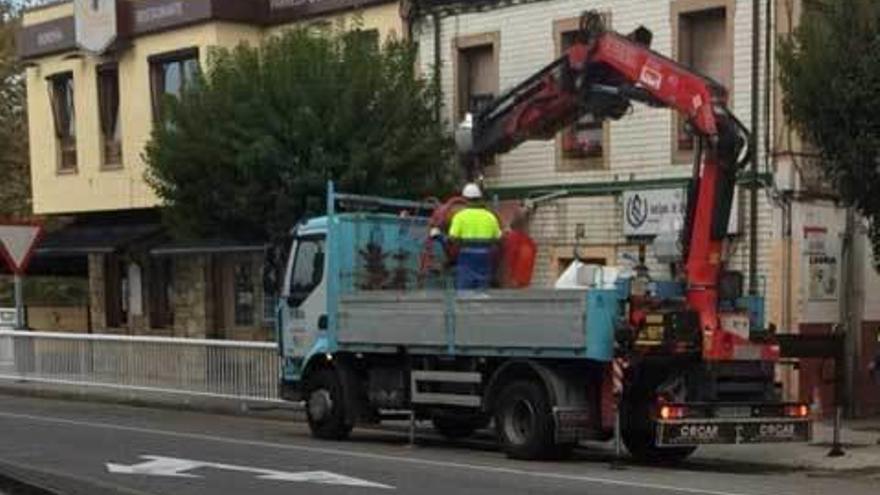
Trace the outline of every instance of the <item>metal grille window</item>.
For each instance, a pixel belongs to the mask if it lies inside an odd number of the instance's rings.
[[[155,120],[162,120],[163,106],[167,98],[179,98],[185,89],[196,82],[200,69],[197,49],[191,48],[170,53],[153,56],[149,58],[150,70],[152,105],[153,116]]]
[[[103,142],[103,166],[119,166],[122,162],[122,152],[119,119],[119,103],[120,99],[118,66],[114,64],[106,64],[98,67],[97,74],[98,101]]]
[[[128,319],[129,286],[128,271],[125,263],[117,255],[106,255],[104,262],[105,303],[105,310],[106,326],[110,328],[119,328],[127,325]]]
[[[233,273],[234,281],[234,320],[236,326],[251,326],[255,324],[256,302],[256,290],[252,263],[248,262],[243,262],[235,264]]]
[[[58,165],[58,171],[76,171],[77,165],[76,126],[74,96],[74,81],[72,71],[55,75],[48,77],[50,95],[50,99],[56,137],[60,150]]]
[[[152,261],[150,266],[149,281],[149,299],[150,323],[152,328],[168,328],[174,325],[174,310],[173,306],[174,296],[173,269],[173,261],[169,258],[159,258]]]

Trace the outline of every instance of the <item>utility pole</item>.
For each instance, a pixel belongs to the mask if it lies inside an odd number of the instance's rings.
[[[760,95],[759,91],[760,47],[760,0],[752,0],[752,63],[751,86],[751,120],[750,147],[752,151],[750,168],[749,227],[749,259],[748,263],[749,293],[753,295],[758,295],[758,277],[757,273],[758,257],[758,230],[757,226],[758,220],[758,165],[759,103]]]
[[[844,333],[844,365],[842,369],[844,376],[836,379],[843,379],[843,406],[850,417],[854,411],[855,382],[857,355],[857,346],[861,331],[859,314],[862,313],[855,307],[859,302],[855,296],[855,288],[860,282],[856,276],[855,267],[856,251],[856,215],[853,207],[846,207],[845,229],[842,236],[841,259],[841,278],[839,312],[840,327]]]

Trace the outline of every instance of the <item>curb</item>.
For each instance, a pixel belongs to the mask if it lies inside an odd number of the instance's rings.
[[[183,393],[130,390],[102,387],[98,385],[78,385],[60,384],[22,380],[0,379],[0,394],[28,397],[102,403],[208,413],[235,416],[244,416],[285,421],[299,421],[305,418],[302,404],[284,401],[268,401],[234,398],[194,396]]]

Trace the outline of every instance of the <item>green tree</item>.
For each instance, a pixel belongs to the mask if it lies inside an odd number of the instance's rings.
[[[821,159],[820,166],[845,203],[852,206],[869,221],[875,260],[880,257],[880,28],[880,3],[875,0],[813,0],[805,3],[806,10],[792,38],[781,43],[778,55],[786,114],[806,141],[817,149]]]
[[[273,37],[258,47],[241,45],[232,50],[221,49],[210,53],[208,66],[201,78],[177,100],[166,100],[166,122],[155,127],[151,142],[146,146],[147,179],[164,203],[167,222],[179,235],[270,240],[284,234],[301,217],[323,211],[326,181],[333,178],[341,191],[418,198],[445,193],[455,183],[454,149],[443,124],[433,117],[432,107],[439,96],[437,89],[415,75],[416,53],[413,45],[392,40],[380,46],[372,32],[331,29],[301,28]]]
[[[0,0],[0,216],[25,216],[31,214],[28,139],[25,93],[24,74],[16,55],[15,44],[15,33],[18,27],[20,14],[19,3],[11,0]]]

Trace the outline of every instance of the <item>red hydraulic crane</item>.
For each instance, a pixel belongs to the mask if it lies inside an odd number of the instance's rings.
[[[605,30],[600,14],[589,12],[584,14],[574,43],[562,56],[520,84],[500,96],[474,116],[470,132],[459,134],[459,144],[470,173],[476,175],[485,161],[497,154],[507,152],[527,140],[553,138],[558,132],[586,115],[592,115],[596,120],[619,119],[627,113],[633,101],[655,107],[672,108],[684,117],[698,144],[681,243],[687,308],[696,314],[702,337],[702,355],[708,361],[743,359],[776,360],[779,348],[773,344],[753,342],[746,335],[723,328],[719,316],[719,286],[723,271],[723,251],[734,193],[737,172],[748,159],[748,131],[727,108],[728,94],[723,86],[650,49],[651,32],[642,27],[626,36]]]

